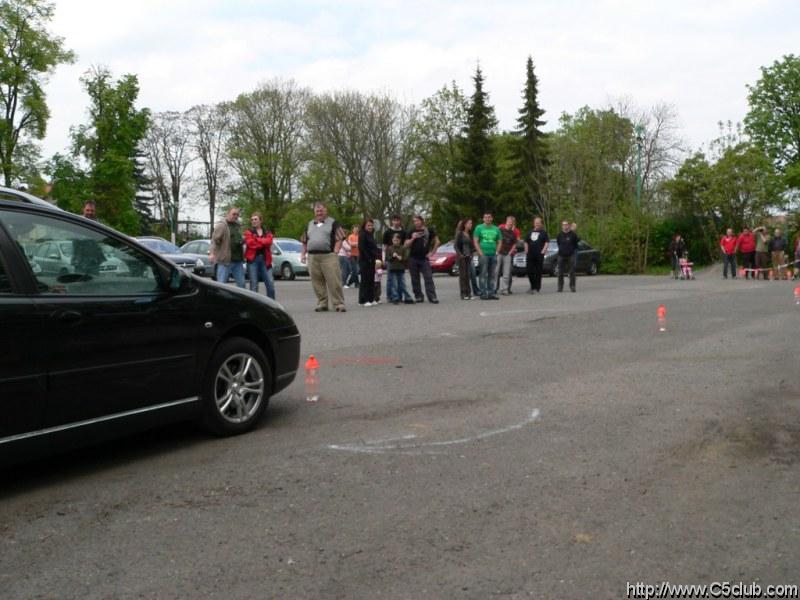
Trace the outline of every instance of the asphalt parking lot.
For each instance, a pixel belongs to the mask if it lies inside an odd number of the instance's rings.
[[[0,473],[0,598],[625,598],[627,583],[708,584],[721,581],[800,585],[800,359],[800,309],[791,294],[796,282],[723,281],[715,269],[700,272],[696,281],[674,281],[665,277],[579,276],[577,293],[555,293],[555,279],[545,279],[542,295],[515,294],[497,301],[460,301],[456,278],[436,277],[440,305],[357,307],[355,290],[346,290],[348,313],[315,313],[310,281],[277,282],[278,300],[291,312],[303,334],[303,356],[313,353],[320,359],[321,401],[306,403],[302,376],[273,400],[259,429],[234,439],[211,439],[190,424],[170,427]],[[656,308],[667,307],[666,332],[658,332]],[[527,280],[516,277],[513,290],[524,293]]]

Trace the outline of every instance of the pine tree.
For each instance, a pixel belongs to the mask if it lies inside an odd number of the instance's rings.
[[[546,134],[542,132],[541,127],[547,122],[540,119],[546,113],[538,104],[538,80],[534,72],[534,63],[529,55],[526,65],[526,81],[523,93],[523,107],[519,109],[518,128],[515,133],[518,137],[518,143],[516,147],[516,156],[518,163],[519,175],[524,187],[526,198],[526,204],[533,213],[542,216],[547,221],[548,207],[545,195],[546,172],[548,164],[546,141]]]
[[[153,212],[153,207],[155,203],[154,196],[154,183],[153,178],[146,172],[146,158],[142,149],[137,149],[135,156],[135,163],[133,176],[136,184],[136,190],[133,203],[133,207],[138,216],[139,222],[140,235],[152,235],[154,231],[153,227],[155,222],[155,218]]]
[[[452,202],[461,212],[462,216],[472,216],[478,218],[486,211],[493,211],[496,198],[497,160],[492,136],[497,125],[494,109],[489,103],[488,93],[483,90],[484,78],[478,65],[473,79],[475,87],[468,109],[460,172],[453,189]]]

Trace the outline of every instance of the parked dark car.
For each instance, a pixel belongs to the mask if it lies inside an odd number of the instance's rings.
[[[251,430],[264,412],[271,395],[291,384],[299,367],[300,335],[292,318],[274,300],[203,279],[183,270],[111,228],[46,205],[11,190],[0,188],[0,348],[0,411],[0,467],[172,421],[197,418],[211,431],[222,436]],[[72,245],[71,269],[65,273],[34,270],[25,250],[46,242]],[[121,257],[129,269],[99,274],[96,261],[110,255]]]
[[[211,277],[213,273],[211,262],[207,254],[204,256],[198,253],[193,253],[185,252],[174,244],[162,238],[153,236],[143,236],[135,238],[137,242],[183,268],[198,275]]]
[[[454,249],[454,244],[452,240],[439,246],[434,254],[430,258],[431,269],[435,273],[447,273],[453,276],[458,275],[459,270],[457,258],[457,254]]]
[[[584,241],[580,240],[578,246],[576,268],[576,272],[581,272],[590,275],[594,275],[598,273],[601,262],[601,256],[600,251],[594,248]],[[556,241],[549,241],[543,264],[543,272],[557,278],[558,274],[557,254],[558,248]],[[523,249],[514,256],[512,263],[512,273],[517,276],[527,275],[527,258]]]
[[[179,248],[182,254],[195,259],[195,267],[192,271],[196,274],[210,278],[214,276],[214,266],[208,254],[208,240],[196,240],[186,243]],[[202,271],[198,268],[202,262]],[[206,245],[201,243],[206,241]]]

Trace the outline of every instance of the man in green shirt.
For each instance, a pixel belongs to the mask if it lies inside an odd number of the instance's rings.
[[[498,299],[495,288],[497,261],[497,253],[502,241],[502,235],[500,229],[493,224],[493,214],[487,211],[483,216],[483,223],[475,228],[473,235],[474,246],[479,257],[479,267],[480,271],[479,282],[481,300]]]

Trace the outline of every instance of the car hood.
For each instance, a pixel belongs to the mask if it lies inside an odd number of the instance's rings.
[[[158,254],[163,258],[165,258],[175,263],[181,264],[183,263],[190,262],[195,263],[197,259],[201,256],[199,255],[188,254],[182,253],[176,254]]]
[[[233,312],[240,313],[243,318],[247,317],[248,310],[267,308],[273,315],[278,327],[296,327],[294,321],[282,305],[262,294],[198,276],[192,273],[188,273],[196,287],[200,289],[201,293],[214,298],[221,302],[229,303]]]

